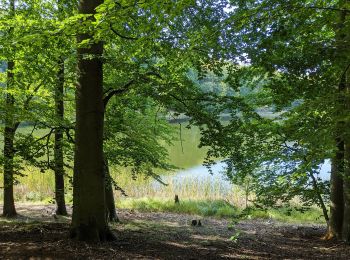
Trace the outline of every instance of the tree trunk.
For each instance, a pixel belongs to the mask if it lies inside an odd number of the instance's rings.
[[[64,175],[64,166],[63,143],[63,129],[60,127],[58,127],[55,132],[55,137],[54,158],[55,162],[54,166],[55,178],[55,188],[56,212],[57,215],[67,215],[65,200]],[[64,119],[64,103],[63,99],[64,93],[64,61],[62,58],[59,63],[58,82],[55,91],[55,110],[57,121],[58,119],[61,123]]]
[[[342,226],[344,210],[343,189],[343,180],[342,176],[344,172],[344,141],[340,138],[336,138],[337,145],[337,149],[336,154],[332,160],[331,168],[330,187],[330,217],[327,235],[326,236],[327,239],[335,238],[340,239],[341,237]]]
[[[6,108],[4,124],[4,148],[3,152],[4,158],[4,163],[3,167],[4,173],[4,195],[3,216],[8,217],[13,217],[17,215],[14,202],[13,186],[14,180],[14,154],[15,156],[14,141],[15,133],[17,129],[18,125],[14,122],[14,118],[13,113],[15,101],[14,97],[9,93],[7,93],[6,98]],[[9,90],[13,87],[14,79],[14,75],[13,71],[15,64],[13,60],[8,60],[7,77],[7,89]],[[9,5],[9,10],[10,16],[14,17],[15,13],[15,0],[10,0]]]
[[[14,176],[14,140],[16,128],[12,127],[5,123],[4,136],[4,167],[3,165],[4,173],[4,192],[3,215],[5,217],[14,217],[17,215],[15,207],[13,190]]]
[[[115,204],[113,188],[112,181],[109,170],[108,161],[105,157],[104,159],[105,173],[106,182],[105,180],[105,189],[106,203],[107,219],[111,222],[119,222],[119,219],[117,215]]]
[[[102,241],[113,238],[112,234],[109,230],[106,215],[104,166],[103,157],[103,125],[104,115],[103,92],[103,66],[102,62],[103,46],[103,42],[95,42],[88,47],[78,49],[78,64],[79,74],[78,85],[76,91],[76,124],[74,174],[73,210],[71,236],[73,238],[84,241]],[[103,2],[102,0],[88,1],[81,0],[79,7],[79,14],[94,14],[97,6]],[[78,41],[80,42],[86,39],[93,39],[92,33],[88,34],[87,33],[78,35]],[[91,17],[88,19],[95,19]]]
[[[320,192],[319,186],[317,180],[312,171],[311,172],[310,170],[309,175],[312,181],[312,184],[313,188],[316,193],[317,199],[320,206],[322,210],[325,221],[326,219],[327,227],[329,227],[329,216],[327,210],[327,208],[322,197],[321,190]]]
[[[350,137],[349,133],[350,121],[347,119],[346,126],[344,131],[345,137],[344,136],[345,143],[344,141],[345,146],[344,157],[344,173],[342,177],[343,183],[343,206],[344,204],[343,213],[343,219],[341,237],[342,235],[342,240],[346,242],[346,243],[350,243]],[[346,102],[345,115],[348,115],[350,110],[350,100],[349,96],[350,92],[350,81],[349,79],[350,75],[349,71],[344,71],[344,78],[346,89]]]
[[[327,238],[334,238],[341,239],[342,235],[345,212],[344,202],[345,204],[344,191],[344,176],[348,171],[348,162],[345,162],[349,152],[345,150],[349,143],[345,134],[346,132],[345,121],[339,121],[336,126],[336,142],[337,148],[335,156],[332,160],[332,164],[330,184],[331,184],[330,191],[330,225],[329,223]],[[338,112],[340,115],[346,113],[347,109],[346,93],[347,89],[346,70],[341,77],[338,89],[338,97],[336,106],[338,107]],[[346,34],[343,27],[345,26],[347,13],[344,11],[340,11],[338,19],[339,19],[335,24],[337,46],[342,44],[346,38]],[[337,62],[343,60],[346,56],[341,48],[336,50],[336,54]],[[339,9],[345,10],[346,1],[338,1]]]
[[[4,134],[4,148],[3,152],[4,158],[4,167],[3,165],[4,173],[4,198],[3,215],[6,217],[13,217],[17,215],[14,202],[13,186],[14,180],[14,157],[15,153],[14,146],[14,139],[17,126],[14,122],[14,118],[13,114],[14,106],[15,101],[13,96],[8,93],[6,97],[6,110]],[[7,71],[7,89],[11,89],[13,84],[14,76],[13,72],[14,66],[14,61],[9,61]]]
[[[344,159],[345,164],[344,164],[343,185],[343,198],[344,202],[342,230],[342,240],[346,242],[346,243],[350,243],[350,137],[349,132],[350,122],[347,118],[346,125],[344,131],[344,142],[345,146]],[[339,35],[340,43],[346,45],[349,43],[349,25],[348,12],[344,11],[350,7],[350,0],[343,0],[338,3],[343,10],[340,12]],[[346,68],[343,73],[341,81],[344,85],[346,94],[344,99],[345,103],[344,116],[348,116],[350,109],[350,100],[349,96],[350,92],[350,73],[348,65],[348,51],[341,53],[342,57],[344,61],[344,68]]]
[[[348,243],[350,243],[350,141],[346,141],[348,142],[345,142],[345,166],[343,180],[343,189],[344,209],[342,231],[341,236],[342,234],[342,240]]]

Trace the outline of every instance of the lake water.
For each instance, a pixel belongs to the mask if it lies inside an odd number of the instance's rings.
[[[209,181],[213,183],[220,183],[222,188],[228,190],[232,189],[232,185],[225,175],[224,172],[225,167],[225,163],[219,162],[211,167],[212,175],[206,167],[202,165],[198,165],[187,169],[177,171],[175,174],[169,175],[163,175],[162,178],[166,184],[167,183],[171,182],[176,184],[176,186],[181,184],[185,179],[191,179],[191,181],[195,181],[200,182],[204,179],[205,181]],[[320,167],[319,177],[323,180],[330,180],[330,171],[331,169],[330,160],[326,160],[324,164]]]
[[[185,180],[191,179],[191,181],[198,182],[205,180],[216,184],[219,182],[222,189],[226,189],[228,190],[232,189],[232,185],[225,175],[224,173],[225,163],[219,162],[211,167],[212,173],[211,175],[209,171],[202,163],[206,153],[206,148],[198,148],[200,136],[199,129],[196,128],[188,129],[181,127],[181,136],[182,142],[178,141],[174,143],[174,146],[169,148],[170,161],[176,166],[183,169],[177,171],[173,174],[167,174],[162,176],[162,179],[167,183],[171,182],[176,186],[180,185]],[[320,166],[319,177],[324,180],[330,180],[330,160],[326,160],[323,165]]]

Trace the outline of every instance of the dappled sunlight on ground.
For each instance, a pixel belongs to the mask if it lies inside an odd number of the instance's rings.
[[[320,239],[325,231],[325,225],[306,225],[286,224],[269,220],[250,220],[244,221],[234,226],[229,227],[230,221],[224,219],[204,218],[192,215],[167,213],[144,213],[128,210],[119,210],[119,217],[122,223],[110,225],[117,238],[116,241],[99,244],[89,244],[68,240],[69,218],[55,217],[53,205],[18,205],[18,211],[21,216],[13,220],[6,220],[0,217],[0,259],[132,259],[255,259],[347,259],[350,254],[350,248],[342,244]],[[191,219],[201,219],[202,227],[191,226]],[[229,239],[239,230],[240,234],[233,242]]]

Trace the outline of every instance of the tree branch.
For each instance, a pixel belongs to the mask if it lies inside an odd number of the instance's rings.
[[[130,87],[138,81],[136,79],[132,79],[121,88],[119,89],[110,89],[106,91],[106,95],[103,100],[105,109],[112,96],[121,95],[125,93],[130,90]],[[143,75],[140,75],[140,78],[146,81],[150,80],[150,78],[146,76],[154,76],[158,78],[158,79],[162,79],[162,77],[159,73],[152,71],[148,72]]]
[[[31,101],[33,98],[35,93],[37,93],[37,92],[43,84],[43,82],[42,82],[36,86],[33,91],[33,93],[28,96],[24,103],[24,107],[23,105],[24,110],[27,110]]]
[[[110,24],[110,28],[114,34],[115,34],[121,38],[123,39],[130,40],[138,40],[139,38],[127,36],[121,34],[116,30],[113,28],[112,24]]]
[[[120,89],[116,89],[111,91],[103,98],[104,108],[106,109],[108,103],[113,96],[118,95],[119,95],[123,94],[129,90],[131,86],[135,83],[135,80],[131,80]]]
[[[350,63],[349,63],[344,71],[341,76],[341,82],[338,84],[342,84],[341,83],[346,75],[346,74],[350,68]]]

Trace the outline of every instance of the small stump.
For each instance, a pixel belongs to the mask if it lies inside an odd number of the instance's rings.
[[[175,195],[175,200],[174,198],[175,204],[177,204],[179,203],[179,199],[178,195]]]

